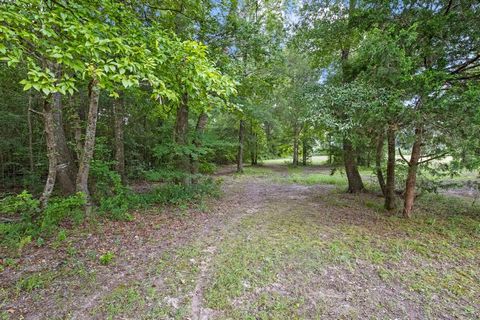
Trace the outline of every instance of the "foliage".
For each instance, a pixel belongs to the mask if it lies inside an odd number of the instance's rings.
[[[34,200],[28,192],[24,191],[19,195],[5,199],[1,204],[0,208],[0,212],[4,212],[17,215],[20,219],[0,224],[1,245],[14,248],[20,251],[35,238],[46,237],[52,235],[54,231],[58,229],[61,224],[67,221],[77,225],[82,222],[84,217],[83,206],[85,203],[85,197],[81,194],[63,198],[54,198],[50,201],[48,206],[40,211],[40,204],[38,200]]]

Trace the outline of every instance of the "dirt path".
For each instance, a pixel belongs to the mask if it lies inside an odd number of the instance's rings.
[[[16,319],[167,319],[302,319],[375,318],[419,319],[423,318],[470,319],[479,316],[480,278],[478,272],[480,246],[479,235],[469,229],[477,220],[454,226],[462,234],[453,239],[451,233],[442,234],[449,222],[439,217],[432,226],[426,221],[404,222],[385,217],[378,209],[382,200],[373,195],[352,196],[338,192],[333,185],[290,183],[288,171],[283,165],[256,169],[243,176],[232,175],[228,169],[218,175],[223,181],[223,197],[209,201],[203,211],[196,208],[160,212],[153,208],[143,212],[135,212],[135,222],[110,222],[72,234],[66,241],[40,248],[30,247],[17,262],[17,266],[8,269],[0,275],[3,289],[0,293],[2,317]],[[106,252],[114,252],[113,262],[107,265],[99,265],[99,256]]]

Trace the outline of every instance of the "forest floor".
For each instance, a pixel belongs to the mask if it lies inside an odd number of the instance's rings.
[[[134,212],[135,220],[131,222],[100,222],[69,231],[68,237],[53,240],[41,247],[29,246],[0,273],[0,318],[25,319],[355,319],[480,319],[480,209],[469,202],[444,196],[426,196],[419,199],[413,219],[405,220],[396,215],[390,216],[382,210],[382,199],[374,194],[349,195],[342,192],[344,181],[328,175],[328,168],[319,166],[293,170],[282,164],[270,164],[261,167],[247,168],[244,175],[233,174],[230,167],[223,168],[214,178],[222,180],[223,195],[191,207],[173,208],[158,207]]]

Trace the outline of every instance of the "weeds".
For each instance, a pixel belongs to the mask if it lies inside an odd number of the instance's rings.
[[[101,255],[100,254],[99,260],[100,264],[105,265],[105,266],[111,264],[115,258],[115,254],[113,252],[109,251],[107,251],[107,252]]]

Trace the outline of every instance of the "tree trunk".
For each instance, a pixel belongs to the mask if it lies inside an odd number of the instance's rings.
[[[30,170],[30,174],[34,174],[34,170],[33,149],[33,132],[31,116],[32,96],[32,92],[29,92],[28,103],[27,115],[28,131],[28,144],[29,158]]]
[[[76,112],[72,121],[73,121],[75,145],[75,151],[78,161],[80,161],[82,153],[83,146],[82,139],[82,131],[81,118],[79,112]]]
[[[63,125],[62,108],[63,108],[62,101],[62,97],[60,93],[55,93],[52,95],[53,101],[52,105],[53,109],[54,125],[56,144],[57,168],[57,178],[60,189],[64,195],[72,195],[75,191],[75,176],[77,169],[71,152],[68,146]]]
[[[127,181],[126,177],[125,166],[124,140],[124,121],[125,99],[123,95],[120,98],[115,100],[113,104],[114,128],[115,159],[116,163],[116,172],[120,175],[122,183],[125,185]]]
[[[330,164],[330,166],[333,162],[333,155],[332,144],[331,137],[329,134],[328,139],[328,164]]]
[[[237,173],[243,173],[243,158],[244,142],[244,138],[245,124],[244,120],[240,120],[239,127],[239,143],[237,157]]]
[[[407,218],[411,217],[412,212],[415,198],[416,175],[421,154],[422,137],[423,133],[423,128],[417,127],[415,130],[415,139],[414,143],[412,147],[411,156],[410,160],[408,164],[409,165],[406,183],[405,192],[404,206],[403,211],[403,216]]]
[[[376,147],[376,154],[375,158],[376,172],[377,177],[383,196],[386,197],[386,187],[381,164],[383,156],[384,137],[384,133],[383,132],[379,135]]]
[[[177,110],[175,130],[174,135],[174,139],[177,144],[181,146],[188,146],[188,118],[189,114],[188,103],[188,94],[184,93],[181,100],[180,104]],[[177,160],[178,169],[182,171],[185,175],[182,182],[185,185],[191,185],[190,168],[190,159],[189,155],[185,154],[180,154]]]
[[[203,136],[208,119],[208,115],[204,112],[202,112],[198,118],[195,130],[194,144],[197,149],[201,147],[202,145]],[[199,171],[199,160],[198,155],[195,159],[191,158],[191,172],[194,177],[193,178],[193,182],[196,184],[197,180],[194,175],[198,175]]]
[[[90,197],[88,185],[89,170],[94,151],[95,144],[96,130],[98,115],[98,110],[100,89],[99,89],[97,80],[91,80],[89,87],[89,106],[84,144],[83,149],[79,163],[79,167],[76,182],[76,188],[77,192],[82,192],[87,198],[87,202],[90,203]]]
[[[257,140],[257,134],[255,133],[251,136],[253,137],[252,150],[251,158],[252,162],[252,165],[257,165],[257,147],[258,149]]]
[[[297,125],[295,125],[294,128],[293,148],[293,159],[292,163],[294,166],[298,166],[299,162],[299,140],[298,135],[299,135],[297,127]]]
[[[45,128],[46,139],[48,162],[48,174],[42,195],[41,194],[40,200],[42,208],[45,208],[52,193],[54,188],[57,174],[57,163],[56,150],[55,127],[55,123],[51,105],[47,97],[44,102],[44,111],[43,109]]]
[[[302,142],[302,165],[305,166],[307,165],[308,151],[308,146],[305,138]]]
[[[364,191],[364,186],[360,175],[358,169],[356,161],[356,156],[351,142],[345,137],[343,144],[344,158],[345,170],[347,175],[348,183],[348,193],[358,193]]]
[[[257,154],[257,136],[254,131],[253,121],[251,121],[250,124],[250,132],[249,147],[251,163],[252,166],[257,164],[257,157],[256,152]]]
[[[396,161],[395,157],[396,157],[395,151],[396,137],[396,130],[393,125],[389,125],[387,132],[387,147],[388,151],[387,164],[387,179],[385,197],[385,209],[389,210],[393,210],[396,208],[395,197],[395,165]]]

